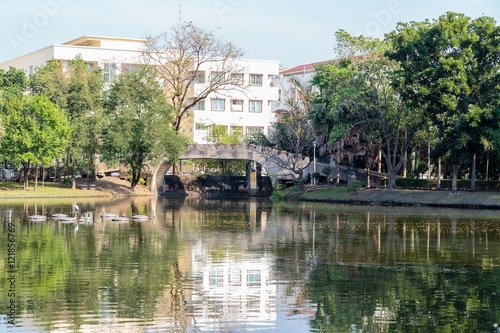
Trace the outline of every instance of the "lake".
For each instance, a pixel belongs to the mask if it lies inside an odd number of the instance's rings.
[[[1,200],[0,207],[2,222],[0,237],[0,332],[386,332],[500,332],[500,211],[362,206],[301,203],[276,203],[260,199],[218,201],[191,198],[181,199],[136,197],[117,199],[53,199]],[[65,214],[78,219],[58,220],[52,214]],[[133,215],[147,216],[143,221],[132,220]],[[110,213],[129,219],[112,220]],[[29,218],[38,215],[46,217],[46,221]]]

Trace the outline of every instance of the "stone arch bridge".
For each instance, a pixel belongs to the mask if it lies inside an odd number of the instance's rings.
[[[239,144],[235,145],[225,144],[218,145],[212,144],[189,144],[179,158],[180,160],[195,159],[224,159],[252,161],[261,165],[273,180],[280,179],[294,179],[298,176],[292,172],[292,168],[298,169],[307,167],[310,163],[309,157],[297,156],[287,152],[281,152],[271,148],[254,145]],[[156,193],[161,192],[161,188],[165,174],[172,164],[167,161],[163,161],[162,163],[152,170],[152,179],[150,185],[151,191]],[[247,169],[247,177],[249,180],[249,189],[256,187],[256,178],[255,171],[255,167],[250,170]]]

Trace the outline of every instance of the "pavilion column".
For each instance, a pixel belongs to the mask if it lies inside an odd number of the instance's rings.
[[[257,192],[257,184],[256,167],[256,163],[255,161],[247,160],[246,167],[246,174],[248,193],[251,195],[255,195]]]

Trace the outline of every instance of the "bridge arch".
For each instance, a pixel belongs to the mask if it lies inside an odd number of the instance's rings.
[[[273,179],[294,179],[298,177],[290,169],[284,166],[294,163],[298,167],[303,168],[307,167],[310,163],[309,157],[295,156],[286,152],[279,152],[273,149],[256,145],[236,144],[238,145],[223,144],[219,145],[211,144],[189,144],[183,153],[179,156],[179,160],[192,159],[225,159],[254,161],[262,166]],[[172,164],[167,161],[163,161],[152,171],[152,178],[150,186],[152,192],[160,193],[164,177],[168,169]]]

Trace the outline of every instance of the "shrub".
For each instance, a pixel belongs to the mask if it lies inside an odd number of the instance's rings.
[[[352,191],[356,192],[364,187],[363,186],[361,182],[362,181],[357,180],[353,180],[348,182],[347,187],[348,191]]]
[[[331,168],[327,167],[326,167],[322,169],[322,173],[328,176],[332,171]]]
[[[426,179],[404,178],[399,178],[395,180],[398,187],[409,189],[419,189],[426,190],[435,189],[437,184],[437,179]],[[496,180],[490,180],[486,181],[480,180],[476,180],[476,191],[500,191],[500,182]],[[462,191],[466,190],[470,190],[471,180],[457,180],[457,186],[458,190]],[[439,187],[443,190],[451,190],[452,180],[450,179],[442,179]]]
[[[68,186],[72,186],[72,178],[66,177],[65,176],[63,183]]]
[[[146,183],[146,180],[144,178],[140,178],[138,182],[138,184],[143,185],[147,184]],[[130,182],[132,182],[132,177],[133,179],[132,175],[129,175],[127,179]]]

